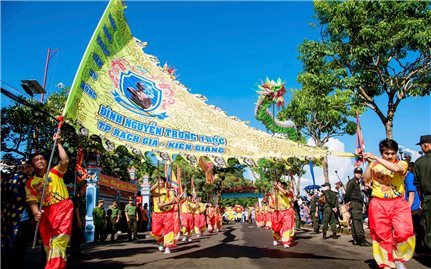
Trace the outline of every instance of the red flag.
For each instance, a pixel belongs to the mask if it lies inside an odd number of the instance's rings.
[[[362,156],[364,147],[364,143],[362,135],[360,123],[358,113],[356,110],[357,131],[356,134],[356,151],[355,153],[361,156],[357,156],[355,160],[355,167],[359,167],[364,161]]]
[[[81,166],[83,161],[84,153],[84,152],[83,148],[79,148],[77,154],[76,161],[75,170],[77,174],[77,181],[78,183],[82,181],[83,180],[85,180],[88,175],[87,170]]]
[[[83,148],[79,148],[77,153],[76,162],[76,166],[80,166],[82,165],[84,153]]]
[[[206,183],[209,184],[213,184],[213,165],[211,162],[207,162],[204,157],[200,157],[198,165],[200,169],[201,168],[202,169],[206,176]]]
[[[194,180],[194,178],[193,176],[191,180],[192,192],[192,198],[195,202],[197,194],[196,192]]]
[[[178,190],[178,195],[181,195],[183,193],[181,179],[181,170],[179,166],[177,164],[177,176],[176,180],[177,178]]]

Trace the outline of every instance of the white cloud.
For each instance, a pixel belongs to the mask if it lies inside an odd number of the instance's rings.
[[[332,156],[328,156],[328,171],[330,182],[332,187],[334,187],[335,183],[339,181],[339,177],[343,183],[343,184],[347,184],[348,178],[353,176],[354,162],[354,158],[347,158]],[[325,145],[329,150],[334,151],[341,152],[345,152],[345,147],[344,143],[340,140],[331,137]],[[313,184],[313,180],[309,171],[309,165],[307,165],[303,168],[306,172],[301,178],[300,186],[302,195],[304,193],[303,189],[307,186]],[[315,177],[315,184],[320,185],[324,183],[323,169],[320,167],[313,166],[314,173]],[[402,148],[403,152],[410,152],[412,155],[412,161],[414,161],[421,156],[418,151],[406,148],[400,145],[399,147]],[[246,169],[246,172],[244,173],[244,177],[250,180],[255,180],[255,177],[252,172]],[[314,141],[310,138],[307,142],[308,145],[313,146],[315,145]],[[361,168],[365,170],[365,166]],[[298,179],[295,177],[296,181]]]
[[[335,183],[339,181],[337,174],[343,183],[346,184],[349,176],[353,176],[354,162],[353,158],[345,158],[341,157],[329,156],[328,159],[328,172],[331,185],[333,187]],[[344,143],[339,140],[331,137],[325,145],[329,150],[343,152],[345,151],[345,147]],[[309,166],[307,165],[304,170],[306,170],[306,174],[301,178],[301,192],[303,192],[304,187],[308,185],[313,184],[311,175],[309,171]],[[323,169],[320,167],[313,166],[314,173],[315,177],[315,183],[319,185],[324,183]],[[309,139],[307,144],[314,146],[315,144],[313,140]],[[337,171],[337,173],[334,172]]]
[[[402,149],[403,152],[407,152],[411,153],[412,157],[412,160],[411,161],[413,162],[421,156],[418,151],[407,148],[401,145],[399,145],[399,148]]]
[[[245,167],[243,175],[246,180],[253,181],[253,182],[260,178],[259,174],[254,174],[249,167]]]

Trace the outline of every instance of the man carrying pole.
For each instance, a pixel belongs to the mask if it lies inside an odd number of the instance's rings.
[[[175,213],[173,209],[173,205],[175,204],[175,195],[173,190],[166,188],[166,178],[162,177],[159,177],[157,183],[151,187],[151,194],[153,197],[153,201],[154,209],[152,217],[152,230],[151,234],[159,245],[159,250],[164,252],[166,254],[170,254],[170,248],[175,246],[174,235],[174,218],[173,214]]]
[[[66,250],[71,235],[73,214],[73,203],[69,198],[69,194],[66,186],[63,180],[69,161],[68,155],[62,146],[59,133],[54,135],[54,145],[57,144],[58,153],[61,161],[54,167],[49,172],[45,180],[47,169],[47,161],[41,153],[36,153],[32,155],[31,161],[36,173],[34,177],[29,180],[26,185],[26,200],[34,216],[36,221],[40,221],[39,228],[47,258],[46,269],[51,268],[65,268],[67,259]],[[46,183],[46,191],[44,194],[44,186]],[[41,209],[38,205],[41,204]]]
[[[185,198],[181,199],[180,204],[181,213],[180,217],[182,226],[181,229],[182,229],[183,237],[182,241],[184,242],[187,241],[191,242],[192,240],[191,236],[192,236],[194,228],[194,222],[193,213],[196,209],[195,205],[192,201],[192,196],[190,195]]]
[[[287,187],[287,183],[283,182],[276,181],[274,184],[274,194],[270,198],[270,207],[274,210],[272,224],[273,233],[274,245],[278,245],[278,241],[282,241],[284,248],[288,248],[292,245],[294,233],[294,212],[291,206],[293,196],[293,192],[289,191]]]
[[[197,197],[197,199],[196,204],[197,208],[194,215],[194,227],[196,235],[197,239],[198,238],[202,235],[205,230],[206,226],[205,219],[205,208],[206,210],[205,204],[201,202],[201,198],[199,197]]]

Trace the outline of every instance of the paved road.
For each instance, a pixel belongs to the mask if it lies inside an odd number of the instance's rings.
[[[285,250],[282,246],[273,246],[271,232],[248,224],[237,223],[235,224],[225,225],[222,232],[215,234],[206,234],[202,237],[191,242],[180,242],[170,255],[166,255],[158,251],[157,246],[152,239],[143,239],[131,242],[121,241],[82,245],[86,255],[79,259],[69,258],[69,268],[77,268],[81,269],[94,268],[110,269],[117,268],[149,268],[153,269],[180,268],[234,268],[238,269],[299,268],[339,269],[346,268],[377,268],[371,254],[371,247],[362,247],[354,246],[349,242],[351,235],[343,235],[337,240],[332,239],[322,240],[321,235],[313,235],[308,232],[298,232],[296,238],[297,245]],[[426,268],[431,267],[431,257],[418,260],[413,259],[406,264],[409,269]],[[29,250],[30,254],[26,256],[27,268],[38,268],[39,263],[37,252]]]

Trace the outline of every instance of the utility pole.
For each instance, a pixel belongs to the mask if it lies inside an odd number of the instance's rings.
[[[51,56],[51,48],[48,48],[48,51],[46,61],[45,69],[44,74],[43,85],[43,89],[45,89],[46,85],[47,78],[49,67],[49,63],[51,59],[59,50],[59,49],[54,50]],[[44,99],[44,92],[41,96],[41,98],[40,102],[43,103]]]

